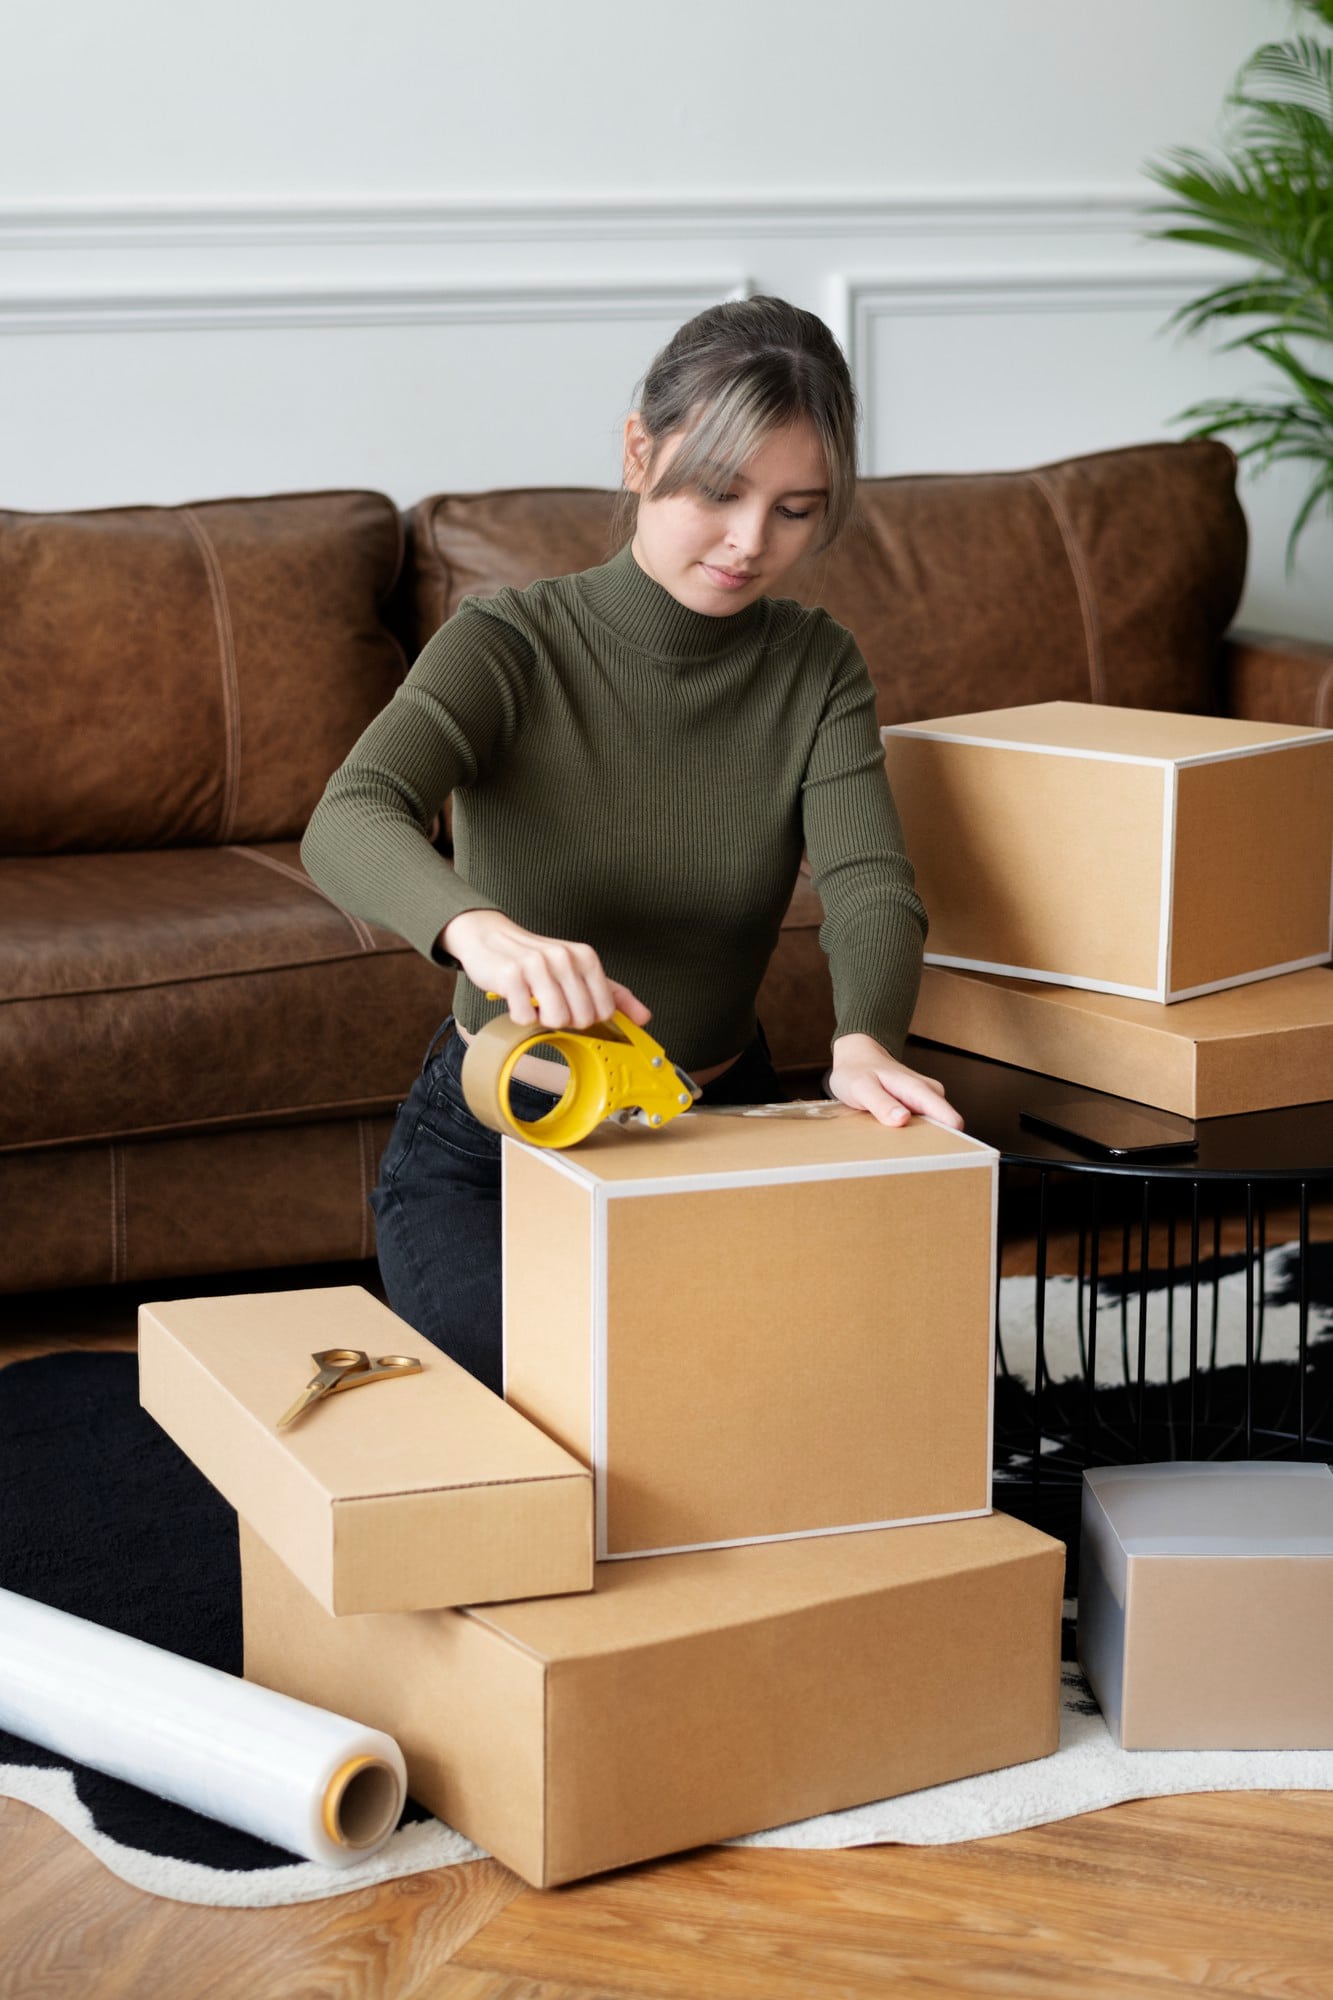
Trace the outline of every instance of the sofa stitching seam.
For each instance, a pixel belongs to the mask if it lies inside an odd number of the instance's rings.
[[[232,843],[224,850],[272,870],[306,890],[321,897],[349,924],[357,938],[363,952],[374,952],[377,948],[373,934],[368,924],[344,909],[318,884],[305,873],[274,857],[266,855],[251,847]]]
[[[122,1198],[123,1166],[120,1147],[114,1142],[109,1146],[110,1193],[110,1282],[115,1283],[124,1277],[122,1255],[123,1228],[122,1223],[123,1207]]]
[[[37,1154],[54,1154],[84,1146],[106,1146],[111,1153],[122,1154],[125,1142],[170,1137],[207,1136],[211,1134],[293,1128],[304,1122],[333,1126],[352,1116],[359,1122],[375,1117],[392,1117],[395,1105],[403,1100],[400,1093],[284,1105],[114,1131],[108,1130],[67,1134],[55,1139],[25,1140],[0,1144],[0,1159]],[[113,1174],[119,1177],[115,1205],[120,1218],[113,1230],[113,1257],[117,1228],[122,1238],[126,1235],[123,1160],[113,1164]],[[334,1117],[312,1115],[335,1113]]]
[[[364,1117],[358,1120],[358,1142],[361,1188],[360,1219],[361,1223],[360,1254],[363,1260],[368,1259],[372,1253],[370,1234],[371,1211],[369,1198],[371,1189],[369,1123]]]
[[[192,508],[183,506],[181,514],[198,547],[204,564],[213,608],[218,643],[224,715],[224,780],[217,836],[219,842],[229,839],[235,824],[239,798],[241,750],[240,698],[234,639],[223,573],[215,546]]]
[[[1025,475],[1042,495],[1056,524],[1074,580],[1084,629],[1090,693],[1093,700],[1104,702],[1106,697],[1099,627],[1093,593],[1079,545],[1066,511],[1049,482],[1040,470],[1030,470]]]
[[[125,981],[112,985],[38,991],[0,998],[0,1007],[46,1005],[56,1001],[108,998],[129,993],[169,991],[212,982],[305,971],[309,969],[340,964],[360,964],[368,954],[379,958],[411,954],[412,947],[405,945],[378,948],[371,955],[362,951],[332,953],[317,957],[277,961],[273,963],[132,982]]]

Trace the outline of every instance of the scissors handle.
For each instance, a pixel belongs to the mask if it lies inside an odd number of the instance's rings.
[[[367,1360],[365,1367],[347,1371],[340,1379],[334,1382],[326,1393],[330,1394],[357,1388],[381,1380],[422,1371],[422,1362],[414,1357],[402,1355],[386,1355]]]
[[[379,1357],[372,1361],[363,1350],[331,1349],[311,1354],[318,1372],[277,1423],[276,1428],[285,1428],[297,1419],[313,1403],[339,1391],[358,1387],[396,1375],[421,1372],[421,1362],[414,1357],[397,1355]]]

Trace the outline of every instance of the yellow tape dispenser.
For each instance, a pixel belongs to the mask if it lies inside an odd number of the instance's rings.
[[[519,1025],[507,1014],[491,1020],[475,1034],[462,1060],[461,1079],[465,1099],[474,1117],[489,1128],[545,1147],[566,1148],[584,1141],[604,1120],[657,1129],[689,1108],[702,1093],[689,1076],[674,1066],[656,1041],[618,1010],[608,1021],[599,1021],[586,1030],[542,1028],[539,1023]],[[554,1052],[565,1060],[569,1074],[562,1096],[547,1114],[530,1121],[517,1118],[510,1108],[509,1090],[519,1059],[540,1050]]]

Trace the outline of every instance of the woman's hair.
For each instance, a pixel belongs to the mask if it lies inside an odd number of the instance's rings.
[[[710,489],[733,478],[770,435],[805,417],[811,421],[824,449],[829,490],[820,549],[830,547],[853,513],[856,488],[856,399],[845,357],[829,329],[816,315],[774,297],[761,296],[714,305],[681,327],[656,357],[642,382],[637,401],[640,419],[652,442],[645,493],[655,500],[701,485]],[[683,439],[661,476],[653,479],[652,468],[660,442],[679,432]],[[636,500],[625,494],[615,521],[622,540],[632,524]]]

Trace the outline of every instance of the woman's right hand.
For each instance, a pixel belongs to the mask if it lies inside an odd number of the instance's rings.
[[[453,918],[440,934],[441,948],[456,960],[473,986],[483,993],[494,992],[506,1001],[510,1015],[518,1024],[585,1029],[621,1010],[639,1026],[650,1020],[650,1010],[628,989],[608,977],[596,952],[588,945],[533,934],[494,909],[473,909]]]

